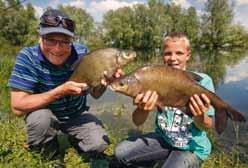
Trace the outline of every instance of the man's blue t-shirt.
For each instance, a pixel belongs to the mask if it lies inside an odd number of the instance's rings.
[[[156,132],[162,136],[167,143],[176,148],[183,150],[191,151],[197,155],[201,160],[205,160],[211,152],[211,144],[207,136],[205,131],[198,129],[195,125],[192,118],[184,113],[180,109],[171,107],[166,107],[161,111],[157,111],[156,120]],[[208,75],[201,73],[196,73],[203,78],[199,83],[201,85],[214,93],[214,88],[212,79]],[[208,116],[214,116],[214,109],[212,105],[207,113]]]
[[[21,50],[18,54],[16,58],[16,62],[13,68],[8,84],[9,87],[27,92],[36,94],[46,92],[66,82],[73,72],[72,66],[77,60],[88,52],[88,50],[86,46],[77,43],[73,43],[71,47],[71,54],[66,61],[62,66],[58,66],[54,65],[48,61],[41,51],[40,45],[36,45],[31,47],[26,47]],[[74,96],[68,95],[54,101],[45,107],[51,109],[54,114],[61,120],[65,120],[71,117],[81,113],[86,109],[86,94],[82,94],[78,96]]]

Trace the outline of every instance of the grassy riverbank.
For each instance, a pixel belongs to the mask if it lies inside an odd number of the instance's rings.
[[[25,126],[23,118],[18,118],[12,115],[11,114],[10,106],[9,101],[9,92],[7,86],[7,80],[9,76],[14,62],[15,61],[9,58],[0,58],[0,72],[1,76],[0,81],[0,97],[1,95],[0,104],[0,134],[0,168],[38,168],[50,168],[54,166],[57,161],[50,161],[43,159],[42,155],[37,153],[31,152],[24,148],[24,145],[26,137]],[[237,150],[236,146],[232,146],[232,150],[227,150],[222,144],[225,142],[220,142],[213,133],[209,133],[213,144],[213,151],[210,157],[202,166],[202,168],[225,168],[229,167],[236,168],[248,168],[248,157]],[[65,136],[60,136],[61,152],[65,154],[63,159],[67,168],[71,168],[75,167],[80,168],[89,168],[91,164],[98,162],[96,161],[91,161],[85,158],[86,157],[79,156],[73,148],[71,148],[67,141]],[[111,123],[108,124],[105,125],[110,135],[112,143],[108,148],[106,152],[107,155],[112,156],[114,147],[124,136],[122,137],[115,135],[111,129]],[[244,148],[248,149],[248,145]]]

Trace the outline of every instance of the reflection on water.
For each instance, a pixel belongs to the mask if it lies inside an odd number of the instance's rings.
[[[217,94],[228,102],[235,108],[241,111],[242,112],[246,112],[247,115],[248,113],[248,102],[247,104],[248,96],[248,56],[243,59],[237,64],[233,66],[227,66],[226,69],[226,74],[223,79],[223,80],[219,85],[217,90]]]
[[[153,130],[153,125],[154,117],[151,113],[149,120],[148,119],[142,127],[143,128],[137,128],[132,122],[132,112],[134,111],[135,107],[131,98],[117,93],[115,93],[109,89],[107,89],[103,96],[97,100],[96,100],[91,97],[90,96],[88,100],[90,107],[90,111],[94,113],[100,117],[106,125],[111,127],[110,130],[113,131],[113,134],[123,137],[130,133],[131,132],[138,129],[142,129],[142,131],[149,131]]]

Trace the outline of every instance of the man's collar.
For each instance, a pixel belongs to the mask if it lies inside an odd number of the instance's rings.
[[[44,56],[41,50],[40,43],[38,46],[38,59],[43,62],[46,61]]]

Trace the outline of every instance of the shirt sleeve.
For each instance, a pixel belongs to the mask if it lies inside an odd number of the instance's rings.
[[[25,48],[19,52],[16,58],[16,61],[14,66],[10,77],[8,82],[8,86],[11,88],[19,89],[24,91],[31,92],[31,93],[35,92],[35,87],[38,82],[37,73],[35,69],[35,65],[33,60],[32,62],[32,56],[33,58],[32,52],[29,52],[28,48]]]
[[[200,83],[201,85],[212,92],[215,92],[215,90],[212,78],[209,76],[205,74],[204,75],[203,79]],[[208,111],[207,114],[209,116],[214,116],[215,112],[215,108],[214,110],[213,106],[211,106]]]
[[[89,51],[89,50],[85,45],[77,43],[74,43],[74,46],[76,51],[79,56],[80,57],[86,55]]]

